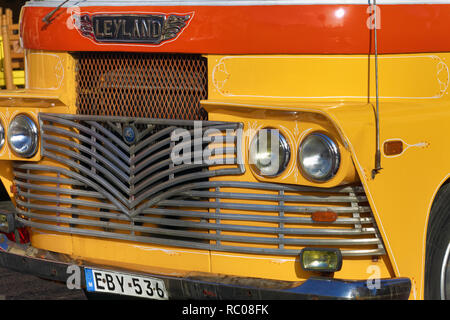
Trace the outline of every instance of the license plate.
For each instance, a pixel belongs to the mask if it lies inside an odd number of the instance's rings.
[[[161,300],[168,300],[168,294],[163,281],[158,279],[148,277],[144,277],[116,272],[95,269],[85,268],[85,274],[87,291],[92,292],[98,292],[116,294]]]

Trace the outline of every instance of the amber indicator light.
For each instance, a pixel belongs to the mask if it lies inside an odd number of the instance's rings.
[[[322,212],[316,212],[312,213],[311,217],[314,222],[334,222],[336,221],[338,216],[337,213],[329,211],[326,211]]]
[[[402,153],[403,151],[403,142],[398,140],[394,140],[392,141],[388,141],[384,143],[384,154],[388,156],[398,155]]]

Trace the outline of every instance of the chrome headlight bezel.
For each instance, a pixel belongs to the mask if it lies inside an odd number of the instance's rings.
[[[252,139],[249,146],[249,160],[250,166],[255,173],[259,176],[269,178],[273,178],[281,175],[287,168],[291,158],[291,149],[287,139],[281,132],[279,129],[269,128],[260,129]],[[267,131],[266,137],[272,137],[275,131],[278,132],[278,142],[279,152],[281,152],[281,155],[278,160],[278,168],[274,168],[271,173],[266,172],[262,171],[257,162],[256,156],[259,150],[257,150],[260,145],[259,140],[261,136],[260,133],[265,130]]]
[[[5,129],[2,122],[0,120],[0,149],[3,148],[3,147],[5,143]]]
[[[335,177],[339,169],[341,160],[341,156],[339,148],[336,142],[327,135],[323,133],[319,132],[313,132],[304,138],[301,143],[299,147],[298,154],[298,158],[299,168],[303,176],[307,179],[313,182],[326,182],[330,180]],[[326,148],[329,153],[330,162],[327,170],[322,174],[314,174],[311,170],[306,167],[304,163],[307,144],[311,143],[311,139],[318,139],[322,145]]]
[[[9,125],[7,138],[9,147],[14,153],[16,155],[23,158],[31,158],[37,153],[38,149],[38,139],[39,135],[38,128],[34,120],[25,114],[19,114],[13,118]],[[14,133],[18,128],[18,126],[22,126],[22,132],[26,132],[28,134],[21,134],[30,138],[26,148],[19,148],[16,142],[12,139],[18,135]]]

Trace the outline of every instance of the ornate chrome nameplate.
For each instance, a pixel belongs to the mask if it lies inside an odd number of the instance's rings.
[[[100,43],[136,43],[159,44],[165,41],[176,38],[187,25],[192,16],[191,14],[182,15],[144,14],[98,14],[92,15],[85,14],[75,16],[75,27],[79,30],[82,35]]]

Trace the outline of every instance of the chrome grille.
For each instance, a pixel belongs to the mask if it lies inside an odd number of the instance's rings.
[[[172,165],[168,159],[174,146],[167,137],[177,128],[191,130],[194,124],[189,121],[40,114],[42,164],[15,162],[14,167],[18,219],[26,225],[46,230],[146,243],[220,251],[295,256],[305,246],[340,248],[344,256],[380,255],[385,253],[369,206],[362,187],[357,185],[329,189],[266,183],[236,181],[245,171],[240,158],[242,148],[238,136],[240,123],[204,122],[204,128],[216,128],[226,139],[227,155],[232,155],[225,165]],[[136,144],[128,145],[122,141],[122,127],[132,122],[143,136]],[[338,219],[331,223],[316,223],[311,218],[311,212],[332,211],[338,213]]]

